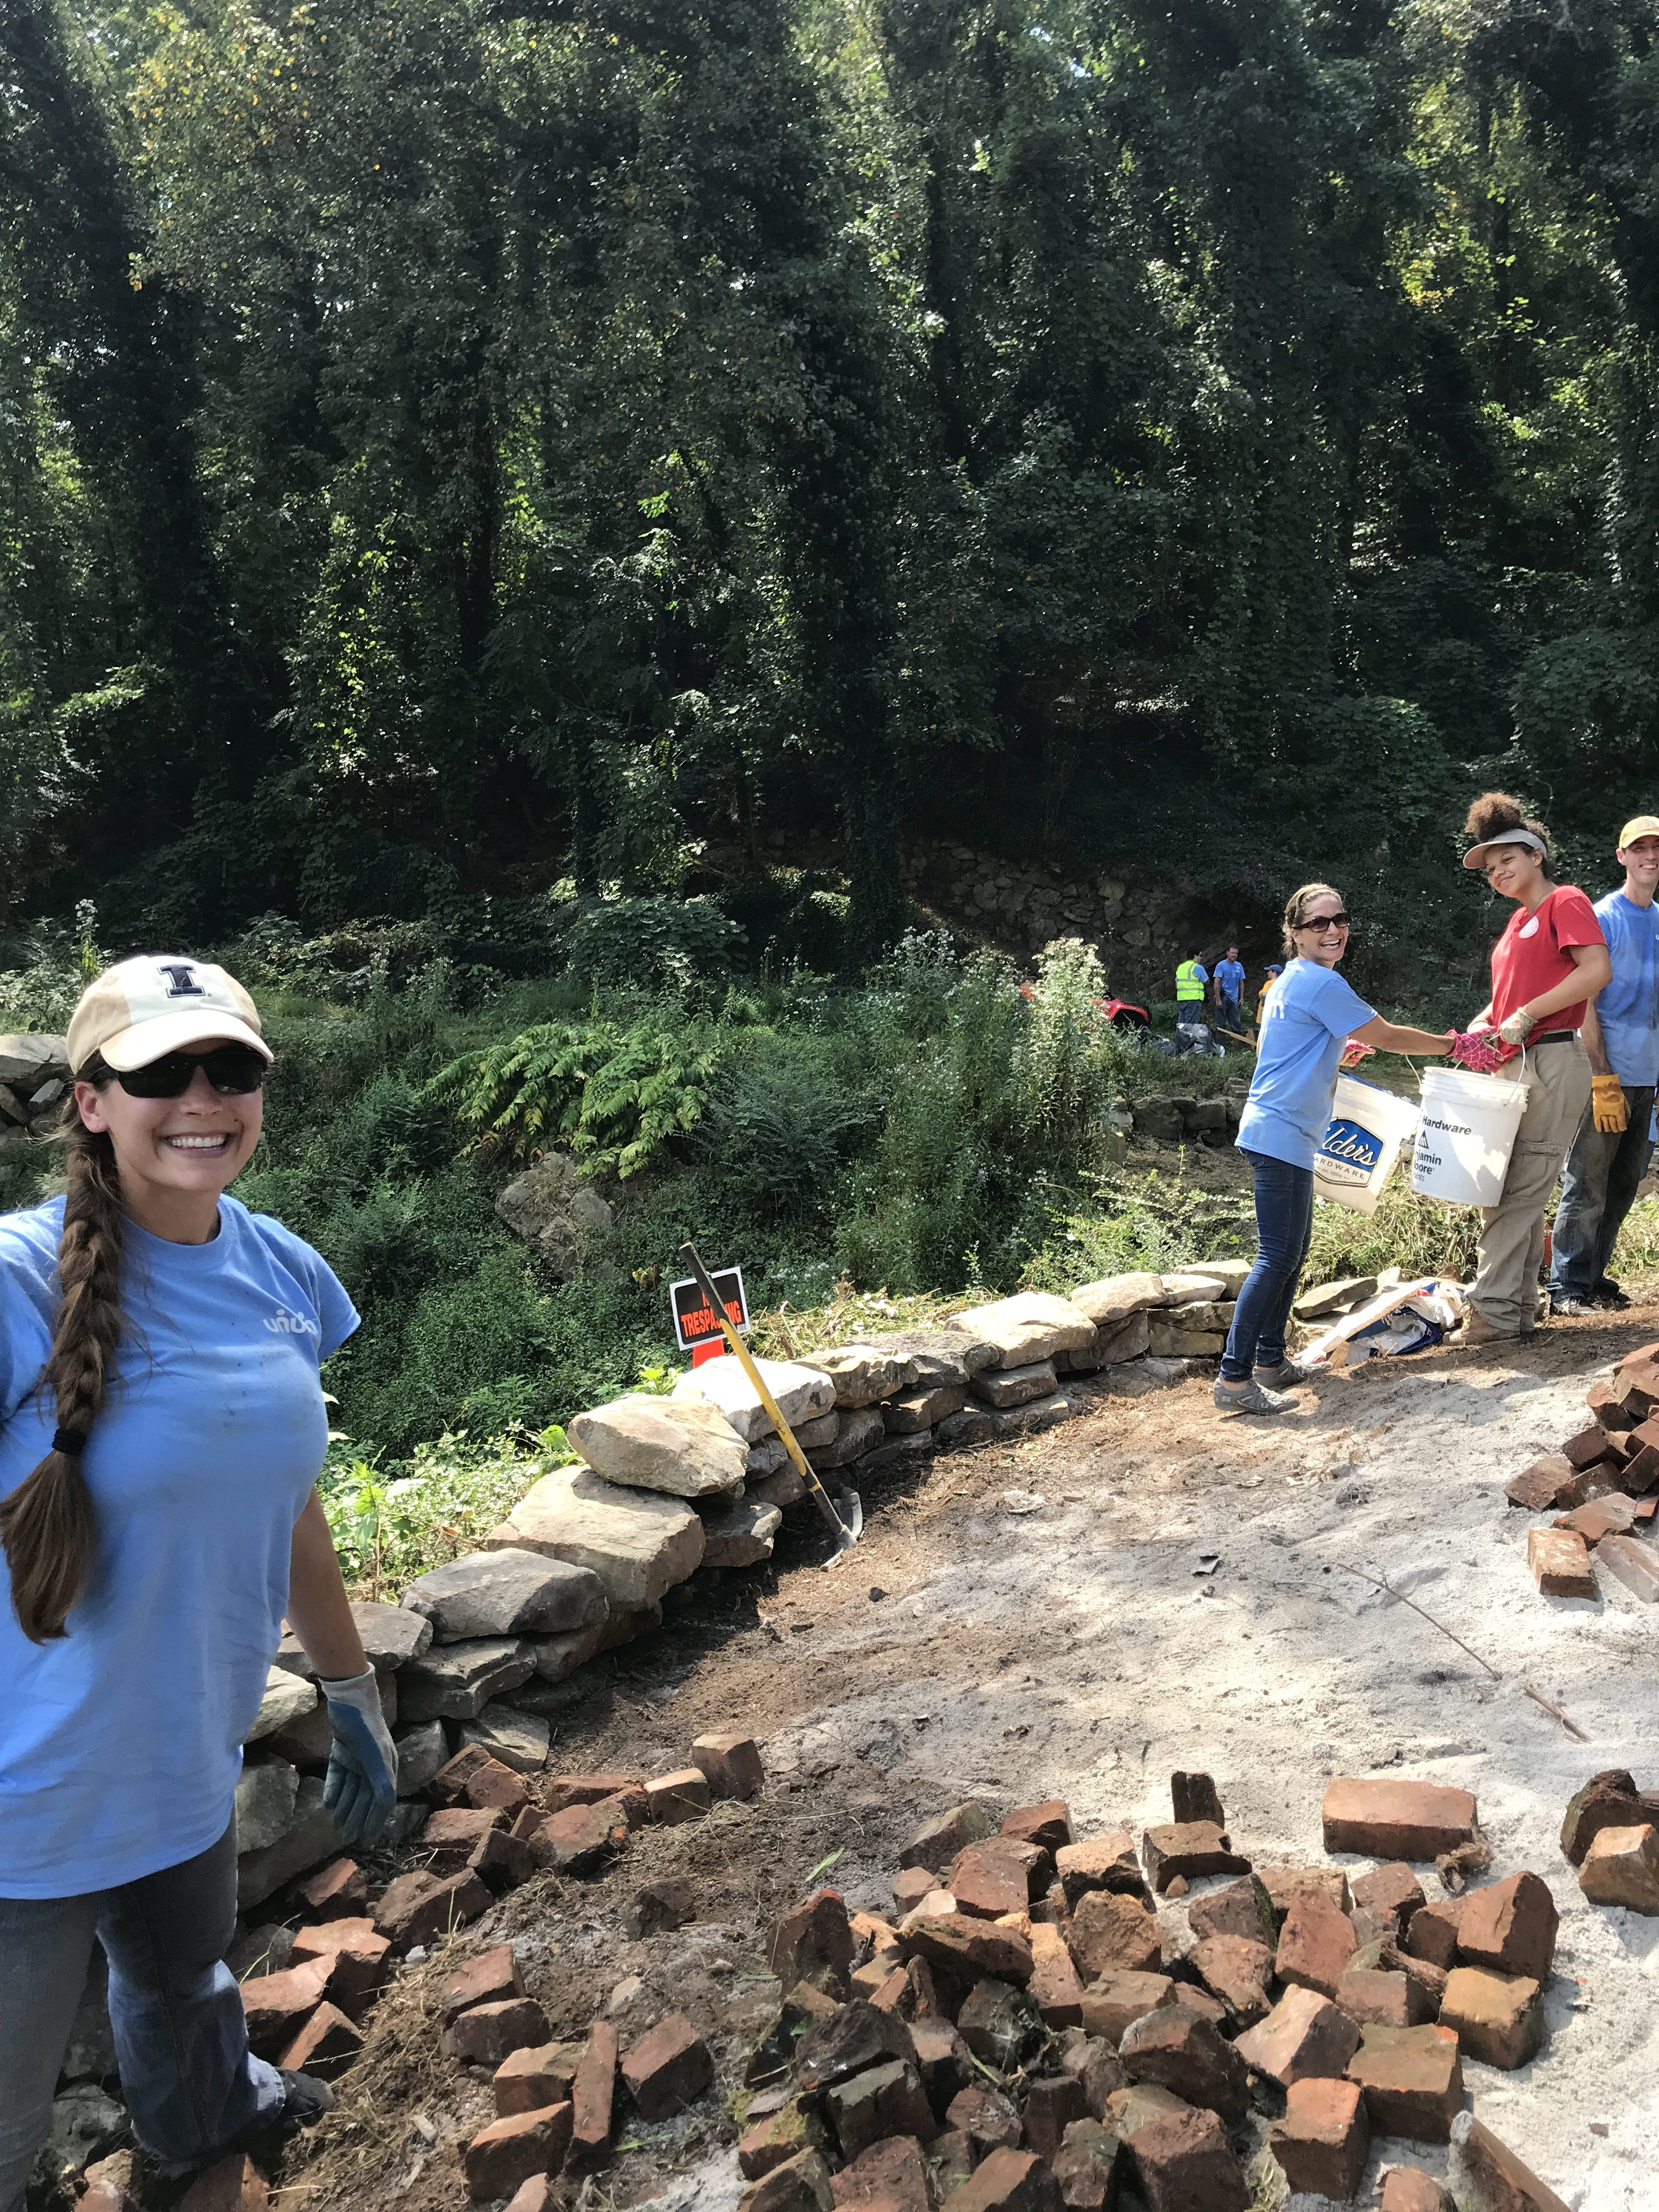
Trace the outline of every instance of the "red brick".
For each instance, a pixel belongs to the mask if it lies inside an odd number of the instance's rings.
[[[465,1861],[466,1869],[476,1875],[493,1893],[498,1896],[526,1882],[536,1871],[537,1861],[530,1844],[503,1830],[494,1830],[480,1838]]]
[[[526,2180],[559,2170],[569,2138],[571,2115],[568,2105],[562,2104],[538,2112],[520,2112],[496,2118],[474,2137],[464,2154],[463,2162],[469,2193],[474,2203],[511,2197]]]
[[[1340,2076],[1360,2045],[1360,2031],[1336,2006],[1310,1989],[1295,1988],[1287,1990],[1266,2020],[1238,2038],[1234,2047],[1249,2067],[1287,2087],[1297,2080],[1310,2077]]]
[[[1595,1834],[1604,1826],[1623,1826],[1638,1824],[1640,1817],[1633,1809],[1638,1790],[1632,1776],[1626,1770],[1604,1770],[1594,1776],[1574,1794],[1566,1810],[1560,1835],[1560,1849],[1574,1866],[1580,1864]]]
[[[1466,1898],[1458,1930],[1458,1951],[1464,1961],[1509,1974],[1528,1976],[1541,1982],[1548,1974],[1554,1952],[1559,1917],[1551,1892],[1539,1875],[1523,1871],[1504,1881],[1470,1893]]]
[[[1069,1808],[1065,1801],[1057,1798],[1013,1808],[1000,1822],[1000,1833],[1004,1837],[1037,1846],[1051,1854],[1073,1843]]]
[[[1375,1969],[1349,1969],[1337,1986],[1334,2001],[1349,2019],[1360,2027],[1375,2024],[1401,2027],[1422,2024],[1434,2017],[1438,2005],[1430,2005],[1420,1989],[1402,1972]]]
[[[1584,1894],[1592,1903],[1623,1907],[1649,1915],[1659,1914],[1659,1832],[1650,1822],[1638,1826],[1602,1828],[1595,1834],[1580,1869],[1580,1883]]]
[[[440,1993],[440,2013],[446,2025],[472,2006],[526,1995],[521,1972],[510,1944],[499,1944],[479,1954],[446,1978]]]
[[[1274,1969],[1274,1953],[1263,1944],[1243,1936],[1224,1935],[1206,1937],[1196,1945],[1189,1958],[1205,1986],[1225,2008],[1231,2021],[1239,2027],[1249,2027],[1265,2017],[1272,2005],[1270,1991]]]
[[[1455,2212],[1450,2197],[1432,2178],[1419,2168],[1396,2167],[1384,2179],[1378,2212]]]
[[[1617,1486],[1632,1498],[1640,1499],[1651,1492],[1659,1481],[1659,1449],[1649,1444],[1636,1451],[1617,1472]],[[1652,1513],[1654,1507],[1650,1502],[1646,1507],[1638,1506],[1638,1519]],[[1582,1498],[1563,1497],[1559,1503],[1575,1504],[1583,1502]],[[1575,1486],[1583,1487],[1591,1478],[1577,1478]]]
[[[1446,1972],[1455,1960],[1462,1921],[1468,1899],[1446,1899],[1425,1905],[1414,1915],[1401,1946],[1409,1956],[1424,1960]]]
[[[807,2150],[784,2162],[750,2188],[739,2200],[738,2212],[834,2212],[830,2179],[823,2158],[814,2150]]]
[[[1351,1891],[1354,1910],[1393,1920],[1396,1930],[1403,1929],[1426,1899],[1424,1890],[1409,1865],[1399,1861],[1379,1867],[1352,1880]]]
[[[1061,1847],[1055,1854],[1056,1873],[1068,1906],[1074,1908],[1083,1895],[1096,1889],[1145,1896],[1146,1886],[1131,1835],[1124,1832],[1114,1832]]]
[[[1053,2031],[1081,2024],[1082,1987],[1064,1936],[1059,1928],[1043,1923],[1032,1925],[1030,1940],[1033,1963],[1029,1990],[1045,2026]]]
[[[1212,1822],[1197,1822],[1150,1827],[1143,1836],[1142,1856],[1149,1881],[1157,1893],[1163,1894],[1176,1875],[1190,1880],[1215,1874],[1242,1875],[1251,1871],[1249,1861],[1231,1850],[1225,1832]]]
[[[1131,2160],[1151,2212],[1248,2212],[1251,2195],[1220,2119],[1209,2111],[1194,2111],[1160,2118],[1137,2130],[1127,2138]]]
[[[1561,1448],[1561,1454],[1577,1471],[1582,1471],[1611,1457],[1614,1449],[1612,1437],[1598,1423],[1566,1438]]]
[[[1024,1984],[1030,1979],[1034,1964],[1030,1942],[1017,1930],[954,1912],[916,1922],[901,1939],[908,1956],[922,1956],[934,1968],[969,1981],[988,1975]]]
[[[922,1868],[940,1874],[968,1844],[991,1834],[991,1823],[982,1807],[971,1800],[923,1821],[901,1850],[899,1863],[902,1869]]]
[[[1034,1846],[998,1836],[966,1847],[952,1863],[945,1882],[961,1911],[991,1921],[1026,1910],[1034,1893],[1034,1877],[1045,1885],[1050,1863],[1048,1853]]]
[[[250,2048],[259,2057],[271,2058],[291,2041],[315,2007],[323,2000],[333,1972],[333,1958],[330,1956],[307,1961],[279,1972],[252,1978],[240,1984]]]
[[[465,1802],[465,1785],[471,1774],[487,1765],[495,1764],[488,1750],[481,1744],[468,1744],[439,1769],[422,1793],[431,1802],[440,1807],[457,1805]]]
[[[506,1824],[507,1816],[501,1808],[477,1808],[468,1806],[455,1806],[435,1810],[426,1821],[417,1839],[420,1848],[432,1854],[427,1870],[445,1875],[460,1869],[480,1838]]]
[[[1501,1974],[1482,1967],[1460,1966],[1449,1974],[1438,2024],[1455,2033],[1461,2050],[1469,2057],[1503,2070],[1514,2070],[1531,2058],[1541,2046],[1544,2031],[1541,1984],[1528,1977]]]
[[[895,1905],[901,1917],[915,1908],[923,1899],[940,1886],[933,1871],[922,1867],[902,1869],[895,1878],[890,1888]]]
[[[391,1947],[387,1940],[374,1932],[371,1919],[362,1917],[337,1919],[297,1931],[294,1942],[295,1963],[311,1958],[333,1958],[334,1966],[329,1985],[330,1999],[360,2023],[386,1980]]]
[[[76,2212],[138,2212],[132,2192],[134,2156],[131,2150],[115,2152],[86,2167],[83,2178],[85,2185]]]
[[[1477,1828],[1477,1805],[1472,1794],[1458,1789],[1408,1780],[1340,1778],[1328,1784],[1322,1806],[1323,1842],[1327,1852],[1353,1852],[1377,1857],[1417,1862],[1432,1859],[1471,1840]]]
[[[764,1768],[758,1746],[752,1736],[739,1733],[718,1733],[699,1736],[691,1746],[691,1764],[705,1776],[711,1797],[749,1799],[759,1794],[764,1784]]]
[[[621,2058],[621,2074],[641,2117],[647,2121],[665,2118],[685,2108],[704,2092],[713,2079],[713,2066],[709,2053],[688,2018],[681,2013],[666,2016]]]
[[[825,2093],[825,2102],[844,2157],[853,2160],[874,2142],[896,2136],[909,2136],[929,2142],[939,2130],[915,2067],[907,2060],[893,2059],[836,2083]]]
[[[684,1877],[670,1877],[643,1884],[630,1899],[621,1917],[623,1932],[633,1940],[676,1929],[696,1919],[696,1899],[691,1882]]]
[[[1457,2039],[1448,2028],[1426,2026],[1403,2029],[1365,2027],[1361,2048],[1347,2067],[1347,2077],[1364,2089],[1370,2125],[1375,2133],[1405,2136],[1419,2142],[1444,2142],[1449,2140],[1451,2122],[1462,2106],[1463,2086]]]
[[[1255,1873],[1270,1901],[1276,1931],[1281,1929],[1291,1902],[1299,1893],[1311,1888],[1323,1893],[1342,1913],[1351,1913],[1352,1902],[1345,1871],[1340,1868],[1298,1866],[1262,1868]]]
[[[895,2059],[910,2061],[915,2054],[912,2032],[902,2019],[860,2001],[836,2008],[806,2027],[796,2043],[793,2054],[797,2086],[803,2093],[815,2094],[840,2081]]]
[[[641,1778],[623,1774],[562,1774],[551,1778],[545,1786],[543,1796],[549,1813],[556,1814],[572,1807],[595,1804],[618,1796],[629,1803],[630,1819],[635,1826],[642,1825],[646,1818],[645,1782]],[[638,1803],[638,1819],[633,1819],[633,1800]]]
[[[1080,2082],[1068,2074],[1042,2076],[1029,2085],[1024,2118],[1024,2136],[1028,2146],[1052,2166],[1068,2126],[1088,2115]]]
[[[1569,1530],[1534,1527],[1528,1531],[1528,1564],[1540,1594],[1573,1597],[1593,1597],[1597,1590],[1587,1547],[1583,1538]]]
[[[975,2066],[964,2044],[949,2020],[933,2014],[916,2016],[911,2029],[916,2068],[934,2112],[943,2116],[951,2100],[972,2078]]]
[[[1605,1572],[1644,1602],[1659,1602],[1659,1552],[1650,1543],[1628,1534],[1612,1534],[1601,1540],[1595,1554]]]
[[[514,1997],[475,2006],[460,2014],[447,2032],[447,2045],[453,2056],[466,2063],[496,2068],[514,2051],[546,2045],[550,2033],[542,2006],[529,1997]]]
[[[499,1760],[489,1756],[475,1767],[465,1778],[462,1793],[468,1806],[473,1808],[499,1810],[512,1817],[532,1802],[532,1792],[525,1777]]]
[[[307,2072],[326,2081],[335,2079],[360,2054],[362,2039],[356,2023],[339,2008],[327,2001],[318,2006],[276,2062],[282,2069]]]
[[[508,2203],[506,2212],[549,2212],[554,2198],[550,2177],[545,2174],[532,2175],[521,2184]]]
[[[755,2181],[808,2149],[823,2154],[828,2144],[820,2122],[793,2098],[754,2124],[740,2138],[738,2148],[739,2172],[745,2180]]]
[[[481,1915],[492,1903],[490,1892],[474,1873],[465,1871],[441,1880],[421,1871],[396,1877],[385,1892],[375,1913],[375,1928],[398,1952],[429,1943]]]
[[[602,2158],[609,2144],[613,2127],[616,2083],[619,2060],[618,2031],[610,2022],[595,2021],[591,2026],[572,2084],[573,2120],[571,2157],[574,2163],[592,2164]],[[693,2063],[686,2077],[696,2070]]]
[[[1051,2162],[1063,2203],[1070,2212],[1104,2212],[1109,2202],[1116,2204],[1121,2148],[1118,2136],[1091,2116],[1072,2122],[1066,2130],[1060,2148]]]
[[[970,2138],[959,2131],[948,2131],[939,2136],[930,2148],[929,2156],[933,2175],[934,2192],[941,2202],[971,2176],[977,2159]]]
[[[497,2116],[543,2109],[571,2101],[572,2087],[582,2045],[567,2042],[522,2048],[511,2052],[495,2070],[493,2085]]]
[[[831,2179],[831,2192],[836,2207],[878,2203],[897,2212],[930,2212],[930,2200],[921,2143],[915,2137],[899,2136],[873,2143]]]
[[[1269,1891],[1258,1875],[1253,1874],[1193,1899],[1187,1907],[1188,1922],[1194,1937],[1200,1941],[1224,1936],[1236,1937],[1267,1946],[1271,1954],[1277,1944],[1278,1920]]]
[[[1152,2081],[1194,2106],[1214,2111],[1234,2121],[1243,2118],[1249,2105],[1246,2068],[1233,2046],[1223,2040],[1212,2024],[1179,2002],[1152,2011],[1131,2023],[1121,2038],[1119,2054],[1132,2081]]]
[[[298,1893],[310,1911],[322,1920],[362,1915],[368,1903],[368,1885],[362,1869],[350,1857],[339,1857],[329,1863],[299,1887]]]
[[[1510,1503],[1529,1510],[1542,1510],[1564,1504],[1575,1472],[1570,1461],[1559,1453],[1537,1459],[1507,1484],[1504,1494]]]
[[[945,2113],[946,2130],[965,2135],[981,2153],[997,2147],[1017,2147],[1023,2131],[1019,2114],[1009,2099],[987,2085],[975,2081],[957,2093],[951,2100]]]
[[[1485,2212],[1569,2212],[1566,2204],[1481,2123],[1468,2113],[1460,2117],[1454,2127],[1451,2179],[1460,2189],[1473,2184],[1469,2202]]]
[[[957,2187],[945,2200],[940,2212],[1060,2212],[1060,2193],[1050,2169],[1032,2154],[1000,2147],[992,2151],[967,2181]]]
[[[1108,1972],[1147,1972],[1156,1971],[1162,1961],[1162,1943],[1156,1916],[1133,1897],[1097,1889],[1080,1898],[1065,1940],[1084,1979],[1091,1981]]]
[[[692,1765],[648,1781],[645,1788],[650,1819],[659,1825],[677,1825],[703,1818],[710,1808],[711,1796],[709,1784],[701,1770]]]
[[[1358,1945],[1352,1921],[1319,1891],[1305,1888],[1292,1899],[1281,1931],[1275,1960],[1275,1972],[1281,1981],[1316,1990],[1331,1997]]]
[[[816,1981],[826,1976],[838,1989],[845,1990],[855,1947],[845,1904],[839,1893],[826,1887],[785,1912],[773,1928],[768,1962],[787,1989],[800,1980]]]
[[[237,2154],[221,2160],[196,2177],[180,2201],[178,2212],[266,2212],[270,2197],[264,2180],[246,2154]]]
[[[1107,2124],[1112,2127],[1126,2142],[1131,2136],[1157,2119],[1192,2111],[1182,2100],[1158,2086],[1146,2083],[1127,2087],[1113,2094],[1108,2100]]]
[[[577,1876],[597,1871],[626,1847],[631,1825],[621,1796],[572,1805],[542,1819],[526,1840],[537,1866]]]
[[[1171,1794],[1174,1821],[1177,1826],[1206,1822],[1224,1830],[1227,1825],[1224,1811],[1213,1778],[1206,1773],[1176,1771],[1171,1777]]]
[[[1272,2129],[1269,2145],[1292,2191],[1318,2192],[1341,2201],[1356,2195],[1369,2154],[1370,2130],[1363,2094],[1357,2086],[1345,2081],[1309,2078],[1293,2083],[1288,2090],[1285,2115]]]
[[[1551,1526],[1578,1534],[1592,1551],[1605,1536],[1627,1533],[1634,1524],[1636,1515],[1634,1503],[1622,1492],[1615,1492],[1588,1503],[1556,1519]]]
[[[1103,2037],[1115,2051],[1127,2026],[1146,2013],[1176,2002],[1176,1985],[1169,1977],[1148,1972],[1111,1972],[1085,1990],[1082,2003],[1082,2026],[1088,2035]]]

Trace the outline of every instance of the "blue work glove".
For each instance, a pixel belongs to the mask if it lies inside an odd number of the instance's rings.
[[[359,1676],[319,1681],[327,1700],[333,1740],[322,1799],[343,1840],[349,1844],[374,1844],[385,1831],[397,1804],[398,1755],[386,1724],[373,1668]]]

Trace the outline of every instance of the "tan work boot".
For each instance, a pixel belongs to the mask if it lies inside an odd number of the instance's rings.
[[[1497,1327],[1486,1321],[1478,1310],[1471,1307],[1464,1322],[1448,1340],[1451,1348],[1467,1348],[1496,1342],[1517,1340],[1522,1333],[1518,1328],[1504,1328]]]

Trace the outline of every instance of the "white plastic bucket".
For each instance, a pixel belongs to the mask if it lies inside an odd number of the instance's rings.
[[[1315,1195],[1365,1215],[1375,1212],[1402,1144],[1412,1136],[1419,1118],[1416,1106],[1377,1086],[1340,1073],[1334,1095],[1333,1115],[1315,1162]]]
[[[1500,1200],[1516,1137],[1526,1103],[1528,1086],[1525,1080],[1438,1068],[1424,1070],[1421,1078],[1422,1103],[1410,1185],[1415,1193],[1459,1204],[1492,1206]]]

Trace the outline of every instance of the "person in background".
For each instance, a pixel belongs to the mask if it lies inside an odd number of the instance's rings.
[[[1591,1068],[1580,1034],[1587,1005],[1612,981],[1613,968],[1597,914],[1582,889],[1556,883],[1547,831],[1505,793],[1488,792],[1468,810],[1464,868],[1482,872],[1492,889],[1516,906],[1491,955],[1492,996],[1470,1026],[1526,1054],[1527,1101],[1498,1204],[1482,1209],[1483,1224],[1467,1320],[1449,1342],[1462,1347],[1525,1336],[1536,1327],[1547,1206],[1591,1095]]]
[[[1640,815],[1624,824],[1616,854],[1626,872],[1624,884],[1594,906],[1612,963],[1612,980],[1585,1009],[1581,1033],[1591,1073],[1591,1098],[1568,1156],[1553,1231],[1550,1284],[1552,1315],[1571,1317],[1590,1314],[1599,1306],[1622,1308],[1631,1302],[1606,1272],[1619,1234],[1649,1164],[1653,1147],[1650,1133],[1659,1076],[1659,912],[1654,903],[1659,881],[1659,816]]]
[[[1334,971],[1349,947],[1349,917],[1340,893],[1328,884],[1313,882],[1295,892],[1285,909],[1284,943],[1290,958],[1265,1007],[1255,1071],[1236,1142],[1253,1169],[1259,1254],[1241,1290],[1214,1392],[1215,1407],[1227,1413],[1265,1414],[1292,1411],[1297,1403],[1285,1387],[1309,1381],[1311,1371],[1286,1357],[1285,1333],[1311,1232],[1315,1161],[1330,1121],[1339,1064],[1351,1044],[1431,1057],[1455,1053],[1461,1041],[1384,1021]]]
[[[1242,1036],[1243,1026],[1243,1000],[1245,970],[1239,959],[1239,947],[1235,944],[1228,946],[1224,958],[1216,963],[1212,975],[1219,1027],[1236,1036]]]
[[[1208,994],[1209,972],[1203,961],[1202,954],[1199,951],[1180,964],[1176,972],[1176,1026],[1201,1024],[1202,1008]]]
[[[1257,1023],[1261,1024],[1270,993],[1284,971],[1282,963],[1269,963],[1262,983],[1259,989],[1255,1012]]]

